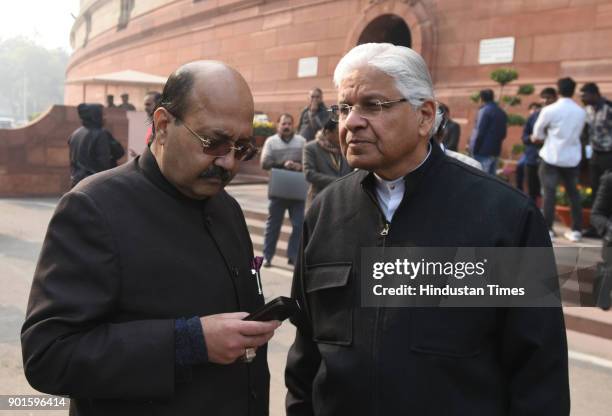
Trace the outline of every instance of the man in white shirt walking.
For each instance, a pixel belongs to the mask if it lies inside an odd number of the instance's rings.
[[[556,197],[556,187],[561,179],[563,183],[570,201],[572,220],[572,230],[565,233],[566,238],[574,242],[580,241],[582,237],[581,233],[582,219],[580,197],[577,187],[579,172],[578,166],[581,160],[581,147],[580,136],[586,120],[586,112],[572,100],[576,85],[575,81],[569,77],[559,79],[557,83],[560,97],[556,102],[542,109],[534,127],[532,141],[545,143],[539,153],[542,160],[539,170],[539,175],[542,186],[543,198],[543,214],[552,239],[554,235],[553,226]]]

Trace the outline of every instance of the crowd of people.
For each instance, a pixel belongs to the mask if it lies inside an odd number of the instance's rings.
[[[597,201],[600,179],[612,166],[612,103],[603,97],[595,83],[585,83],[580,90],[583,109],[572,100],[577,85],[570,77],[558,80],[557,89],[548,86],[540,91],[540,102],[533,102],[528,106],[529,115],[523,128],[522,139],[524,150],[516,169],[517,188],[525,191],[536,204],[541,204],[544,217],[548,225],[551,239],[557,237],[553,228],[558,184],[563,185],[571,206],[572,228],[563,235],[571,241],[578,242],[583,236],[599,238],[603,235],[601,229],[593,226],[583,230],[581,202],[578,187],[581,159],[587,157],[593,200]],[[310,205],[314,197],[328,185],[351,171],[340,149],[336,122],[332,117],[331,109],[324,104],[322,90],[317,87],[308,92],[309,101],[299,115],[296,127],[292,114],[282,114],[277,121],[277,133],[267,139],[262,151],[261,166],[264,170],[281,169],[303,172],[309,188],[303,199],[291,199],[275,196],[269,198],[269,217],[266,224],[264,258],[266,267],[271,265],[284,215],[288,209],[293,228],[288,251],[289,264],[294,264],[304,212]],[[478,92],[481,103],[465,153],[457,152],[461,133],[460,125],[451,119],[449,106],[438,102],[441,122],[433,137],[447,155],[493,175],[496,173],[503,142],[507,134],[507,115],[497,103],[493,90],[485,89]],[[84,126],[70,140],[72,185],[87,176],[114,167],[124,152],[119,143],[102,126],[100,121],[92,122],[86,113],[101,113],[102,106],[82,104],[79,111]],[[161,96],[160,92],[152,91],[144,95],[144,108],[150,121]],[[113,95],[107,95],[107,108],[115,107],[129,111],[134,110],[127,93],[122,93],[122,105],[115,106]],[[150,145],[154,137],[152,121],[146,133],[145,144]],[[87,140],[78,140],[82,136],[91,131]],[[130,148],[131,157],[138,155]]]

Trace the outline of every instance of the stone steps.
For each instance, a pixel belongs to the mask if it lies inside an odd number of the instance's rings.
[[[564,307],[566,329],[607,339],[612,340],[612,312],[590,307],[575,307],[581,304],[592,304],[593,270],[581,270],[580,283],[576,280],[570,280],[564,283],[561,290]],[[253,243],[256,255],[262,255],[265,224],[267,216],[267,206],[266,185],[259,184],[257,185],[241,185],[234,187],[231,193],[236,197],[242,206]],[[277,251],[272,262],[274,267],[290,272],[294,269],[287,264],[286,252],[288,239],[291,232],[291,225],[286,215],[283,224],[277,245]],[[555,246],[570,246],[570,243],[556,238]],[[601,243],[597,240],[587,240],[586,244],[596,245]]]

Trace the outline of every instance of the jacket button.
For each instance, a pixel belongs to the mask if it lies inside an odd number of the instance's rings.
[[[207,215],[204,220],[205,220],[205,222],[207,226],[211,226],[212,224],[212,219],[211,217]]]
[[[255,400],[257,400],[257,394],[255,390],[251,390],[251,397]]]
[[[238,278],[239,277],[240,271],[238,267],[233,267],[232,271],[234,275],[235,278]]]

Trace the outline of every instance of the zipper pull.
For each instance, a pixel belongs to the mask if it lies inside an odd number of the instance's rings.
[[[389,231],[390,225],[389,223],[385,222],[385,224],[381,232],[380,233],[381,236],[387,236]]]

